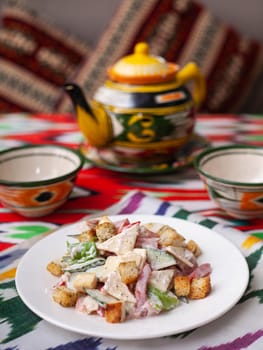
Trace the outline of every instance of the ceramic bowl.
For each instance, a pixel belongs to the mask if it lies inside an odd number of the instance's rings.
[[[36,146],[24,146],[5,150],[0,152],[0,200],[4,206],[26,217],[39,217],[49,214],[66,202],[73,188],[75,179],[77,174],[84,164],[84,157],[76,151],[65,147],[53,145],[38,145]]]
[[[242,219],[249,219],[263,216],[263,148],[244,145],[231,145],[228,146],[209,148],[199,154],[195,159],[194,164],[207,189],[211,199],[221,208],[223,209],[231,216]]]

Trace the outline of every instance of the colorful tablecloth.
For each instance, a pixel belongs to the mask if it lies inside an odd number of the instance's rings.
[[[117,173],[95,167],[87,163],[79,175],[73,192],[67,203],[55,213],[39,219],[26,219],[0,206],[0,350],[15,349],[23,350],[40,349],[126,349],[197,349],[201,350],[263,349],[263,324],[262,320],[263,284],[262,280],[263,270],[262,254],[263,220],[259,219],[248,221],[231,219],[215,206],[209,199],[202,183],[192,167],[183,168],[171,174],[146,176]],[[236,245],[245,256],[249,266],[250,278],[248,288],[238,304],[231,310],[217,320],[197,329],[177,335],[151,340],[124,341],[104,339],[73,333],[54,326],[36,316],[23,303],[17,294],[14,282],[16,267],[24,253],[37,241],[50,231],[67,224],[83,219],[88,215],[119,214],[129,214],[133,213],[166,215],[193,221],[217,231]],[[62,144],[77,148],[84,141],[72,115],[37,115],[16,114],[0,116],[0,149],[27,143],[41,144],[46,143]],[[199,115],[196,127],[196,133],[203,135],[216,145],[230,143],[249,143],[263,145],[263,116],[247,115]]]

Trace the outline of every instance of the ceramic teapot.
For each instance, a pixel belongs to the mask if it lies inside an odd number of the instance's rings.
[[[108,69],[108,77],[103,86],[99,87],[92,100],[87,101],[80,87],[72,83],[65,84],[64,88],[71,98],[74,105],[80,129],[90,145],[98,150],[110,150],[115,158],[122,161],[144,163],[156,163],[172,159],[177,150],[187,143],[193,132],[195,120],[195,113],[205,96],[205,80],[196,64],[191,62],[180,68],[177,64],[168,62],[162,57],[150,55],[147,43],[142,42],[136,44],[133,54],[123,57]],[[192,91],[185,85],[192,81]]]

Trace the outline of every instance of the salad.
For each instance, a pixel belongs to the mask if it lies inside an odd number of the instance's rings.
[[[103,316],[107,322],[114,323],[156,315],[174,309],[182,302],[187,302],[207,297],[211,291],[211,268],[210,263],[198,264],[198,258],[202,253],[201,249],[194,240],[187,240],[173,227],[155,222],[143,224],[139,222],[130,222],[128,218],[114,222],[108,216],[82,222],[85,226],[80,234],[72,235],[74,242],[67,240],[65,254],[58,259],[48,263],[47,270],[59,278],[52,290],[52,297],[54,301],[64,307],[73,307],[79,312]]]

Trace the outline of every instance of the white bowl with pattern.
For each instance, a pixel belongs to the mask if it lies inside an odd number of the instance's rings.
[[[84,158],[79,152],[66,147],[54,145],[29,145],[8,149],[0,152],[0,198],[2,205],[26,217],[40,217],[51,213],[66,202],[73,188],[76,177],[84,163]]]
[[[245,219],[251,219],[263,216],[263,147],[244,145],[227,145],[220,147],[211,147],[200,153],[196,158],[194,162],[195,167],[204,183],[212,200],[230,215],[236,218]]]

